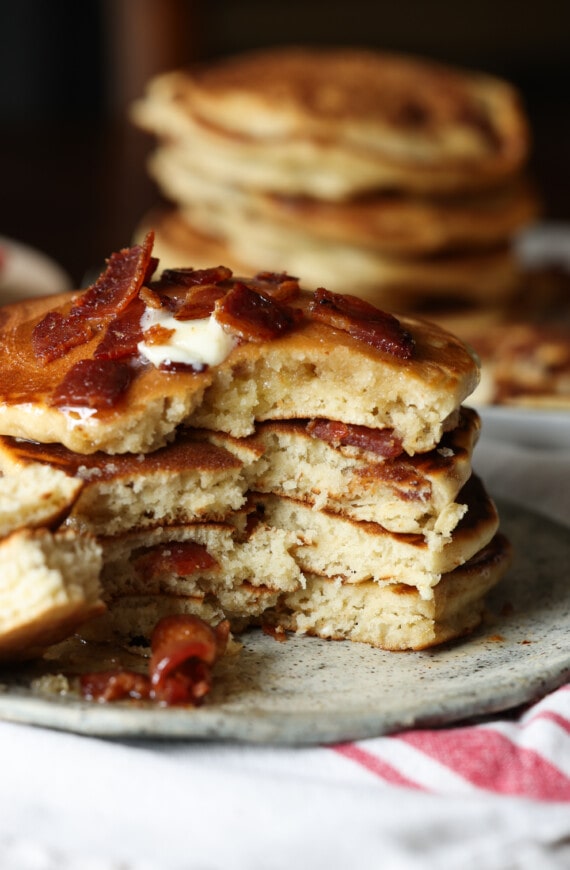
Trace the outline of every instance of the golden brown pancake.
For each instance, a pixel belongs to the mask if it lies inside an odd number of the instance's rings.
[[[100,594],[99,576],[101,567],[101,550],[93,538],[70,530],[52,533],[45,529],[22,529],[0,539],[0,661],[36,657],[48,646],[62,640],[77,630],[80,625],[101,613],[105,609]]]
[[[149,173],[167,199],[176,204],[188,224],[195,230],[225,240],[233,251],[247,250],[247,234],[261,246],[267,237],[270,249],[276,247],[279,235],[285,236],[289,249],[302,236],[306,236],[316,247],[318,242],[336,242],[348,248],[370,249],[383,256],[419,256],[441,251],[486,249],[504,242],[538,217],[540,199],[527,179],[515,178],[496,188],[479,192],[460,192],[453,195],[415,195],[400,192],[371,190],[359,196],[337,202],[313,197],[251,189],[237,184],[225,184],[218,178],[195,172],[184,161],[183,149],[167,143],[158,147],[149,160]]]
[[[517,92],[505,82],[486,75],[453,69],[427,60],[357,49],[274,47],[187,70],[164,74],[151,81],[144,97],[132,109],[138,124],[169,140],[184,143],[185,154],[197,172],[261,189],[340,199],[371,188],[394,187],[425,192],[485,187],[516,172],[526,159],[529,135]]]
[[[174,523],[224,519],[244,504],[246,483],[242,475],[242,462],[221,447],[195,440],[187,433],[169,445],[147,454],[119,454],[112,456],[99,452],[87,455],[74,453],[60,444],[43,444],[0,435],[0,469],[22,483],[30,472],[59,475],[76,489],[75,496],[67,505],[66,525],[98,534],[111,535],[135,528]],[[35,502],[39,499],[36,486]]]
[[[263,616],[264,623],[289,631],[331,639],[362,642],[388,650],[425,649],[461,636],[474,630],[482,620],[486,593],[501,580],[511,561],[511,548],[504,536],[499,534],[475,556],[463,565],[442,576],[431,599],[422,598],[414,587],[404,584],[380,585],[371,581],[355,584],[348,584],[311,574],[306,575],[306,587],[282,597],[277,606],[265,612]]]
[[[35,328],[49,317],[69,317],[72,307],[81,308],[81,294],[25,301],[2,309],[0,319],[0,346],[5,362],[0,373],[0,434],[65,445],[76,452],[143,453],[163,445],[181,423],[225,431],[240,437],[252,433],[256,420],[322,417],[377,428],[395,428],[408,454],[431,449],[439,442],[447,419],[473,390],[478,380],[478,364],[466,346],[434,325],[402,318],[400,326],[412,336],[414,347],[411,358],[403,360],[321,320],[303,317],[288,331],[273,340],[249,340],[238,343],[223,362],[200,371],[164,371],[151,364],[132,369],[132,380],[114,405],[96,408],[83,406],[80,400],[56,404],[54,396],[83,359],[91,361],[103,334],[97,328],[93,338],[46,363],[38,358],[31,341]],[[289,307],[306,310],[314,297],[303,294]]]
[[[423,598],[431,598],[442,574],[449,572],[472,557],[489,542],[498,529],[499,520],[495,507],[477,477],[473,476],[460,494],[459,500],[467,504],[469,508],[449,539],[430,535],[395,534],[374,523],[359,522],[342,517],[325,510],[317,511],[296,500],[273,495],[255,496],[266,522],[275,527],[290,531],[299,530],[303,541],[294,548],[295,557],[303,571],[333,578],[339,577],[346,583],[357,583],[372,580],[382,585],[400,582],[416,587]]]
[[[0,629],[0,647],[8,656],[29,655],[105,606],[107,612],[80,629],[85,638],[114,633],[129,643],[146,643],[157,620],[168,613],[192,613],[214,624],[228,618],[234,630],[288,616],[290,629],[346,637],[392,648],[427,646],[470,630],[480,619],[483,595],[507,567],[505,545],[486,550],[499,525],[495,506],[471,470],[471,454],[480,428],[477,414],[461,407],[478,382],[477,358],[463,343],[434,325],[406,317],[396,318],[352,296],[301,290],[297,281],[286,274],[262,273],[252,278],[235,277],[225,266],[157,272],[150,235],[142,244],[112,255],[102,276],[84,292],[10,306],[0,310],[0,344],[6,363],[0,375],[0,486],[10,498],[18,482],[46,495],[46,509],[35,515],[25,490],[18,529],[0,542],[0,563],[14,565],[6,575],[4,610],[11,617]],[[21,605],[24,577],[32,576],[39,609]],[[347,622],[337,621],[339,604],[347,608]],[[326,631],[323,622],[328,611],[334,615]],[[363,605],[357,627],[353,614]]]
[[[478,404],[494,404],[541,408],[564,409],[570,408],[570,325],[563,320],[538,322],[507,319],[503,322],[485,330],[465,327],[465,335],[479,354],[482,361],[482,381],[471,399]]]
[[[375,443],[373,430],[359,430],[359,444],[343,442],[343,428],[332,424],[330,438],[319,437],[319,430],[328,435],[328,425],[304,421],[288,421],[258,424],[255,434],[244,440],[233,439],[220,433],[205,433],[208,437],[244,458],[249,488],[258,492],[271,492],[281,496],[292,496],[318,510],[325,509],[352,519],[378,523],[391,532],[449,535],[465,512],[466,506],[455,499],[470,476],[472,452],[479,435],[480,419],[474,411],[464,408],[457,426],[445,433],[435,450],[409,457],[403,453],[393,458],[384,456]],[[243,456],[244,447],[253,453],[247,458]],[[345,435],[350,442],[350,431]]]
[[[276,226],[266,221],[259,221],[254,228],[242,223],[239,215],[224,214],[224,228],[204,236],[208,220],[201,220],[196,233],[194,216],[174,210],[164,210],[151,214],[156,234],[156,250],[166,267],[175,267],[182,262],[190,262],[198,268],[217,260],[238,269],[245,261],[248,265],[240,270],[251,274],[254,262],[261,269],[303,276],[304,286],[313,290],[322,285],[335,292],[350,292],[378,306],[400,311],[412,311],[424,300],[460,300],[481,304],[495,304],[509,302],[519,289],[520,268],[511,245],[505,244],[488,249],[452,251],[420,257],[389,256],[371,246],[347,244],[310,235],[297,228]],[[136,234],[140,238],[150,218],[146,218]]]

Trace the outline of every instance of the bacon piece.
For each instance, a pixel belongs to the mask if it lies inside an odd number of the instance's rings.
[[[241,282],[236,282],[233,288],[222,298],[216,302],[215,311],[215,316],[219,323],[223,325],[226,330],[246,340],[253,341],[267,341],[277,338],[292,329],[296,322],[296,315],[294,311],[264,295],[257,292]]]
[[[162,544],[148,550],[137,558],[135,562],[135,568],[146,576],[154,577],[162,573],[168,572],[180,577],[187,576],[202,570],[208,570],[218,568],[218,563],[208,551],[205,546],[190,541],[188,542],[175,542]]]
[[[385,458],[392,458],[400,455],[403,451],[402,440],[394,434],[394,429],[375,429],[358,425],[320,419],[316,419],[309,422],[306,428],[311,436],[325,441],[335,447],[342,446],[352,446],[372,452]]]
[[[179,287],[190,287],[204,285],[214,285],[230,279],[233,273],[228,267],[221,266],[203,269],[183,268],[172,268],[163,270],[159,280],[153,283],[152,287],[161,289],[174,286]]]
[[[256,274],[253,280],[249,282],[251,286],[262,291],[276,301],[283,303],[288,303],[298,297],[300,293],[299,281],[296,277],[287,275],[286,273],[277,273],[264,271]]]
[[[35,356],[46,362],[62,357],[71,349],[91,340],[95,333],[95,325],[73,313],[73,309],[65,318],[60,312],[55,311],[49,312],[34,328],[31,339],[32,347]]]
[[[110,670],[85,674],[80,677],[80,688],[84,699],[109,702],[128,698],[138,700],[150,700],[168,706],[184,704],[194,706],[200,705],[212,687],[212,666],[226,651],[230,630],[229,623],[226,619],[213,628],[198,617],[183,614],[165,617],[158,622],[154,629],[151,640],[151,657],[148,675],[125,669]]]
[[[162,345],[167,344],[175,333],[175,329],[167,328],[160,324],[154,324],[144,331],[143,338],[147,345]]]
[[[127,364],[111,360],[102,359],[98,360],[85,359],[77,362],[69,371],[56,389],[52,398],[52,404],[57,406],[80,407],[99,409],[113,407],[127,389],[132,379],[132,370]]]
[[[151,231],[146,237],[143,244],[115,253],[109,258],[107,268],[92,286],[83,293],[65,316],[58,312],[49,312],[35,327],[32,336],[32,345],[35,355],[46,362],[62,357],[71,349],[90,341],[97,329],[109,323],[111,319],[125,310],[129,304],[137,295],[144,281],[148,278],[158,261],[151,256],[154,235]]]
[[[327,324],[332,327],[346,332],[352,336],[380,350],[404,360],[411,358],[414,345],[413,337],[403,328],[395,317],[354,296],[333,293],[323,288],[319,288],[315,292],[308,310],[311,317]]]
[[[228,289],[212,284],[198,286],[189,290],[180,306],[176,310],[174,315],[177,320],[189,320],[209,317],[213,313],[217,301],[226,295]]]
[[[154,699],[167,705],[178,704],[188,704],[199,705],[211,688],[212,680],[212,667],[215,662],[225,651],[229,635],[229,624],[227,620],[220,623],[215,629],[197,617],[190,615],[176,615],[163,618],[154,629],[151,641],[150,677]]]
[[[149,274],[158,261],[151,257],[155,234],[151,231],[147,235],[142,245],[126,248],[112,255],[107,261],[107,268],[97,280],[79,299],[75,306],[85,318],[99,318],[120,314],[138,294],[144,282],[149,280]]]
[[[151,682],[148,675],[125,669],[121,670],[117,669],[91,673],[80,675],[80,687],[82,696],[88,700],[96,700],[102,702],[109,702],[129,698],[137,700],[150,700],[152,692]]]
[[[137,352],[137,346],[143,337],[140,321],[145,307],[143,301],[137,298],[120,314],[110,322],[102,339],[95,349],[94,357],[98,359],[116,359],[134,356]]]

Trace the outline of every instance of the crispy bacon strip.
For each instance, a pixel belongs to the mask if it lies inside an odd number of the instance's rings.
[[[233,273],[229,268],[222,266],[203,269],[183,268],[172,268],[163,270],[159,280],[152,283],[152,288],[164,289],[170,287],[189,287],[218,284],[231,278]]]
[[[237,282],[231,290],[215,303],[215,317],[228,331],[248,341],[267,341],[277,338],[292,329],[296,322],[296,313],[291,309],[240,282]]]
[[[191,320],[209,317],[213,313],[217,301],[225,296],[227,289],[213,284],[207,284],[191,288],[187,293],[183,301],[174,313],[176,320]]]
[[[311,436],[325,441],[335,447],[342,446],[352,446],[372,452],[385,458],[392,458],[400,455],[403,451],[403,445],[401,439],[395,435],[393,429],[374,429],[363,426],[321,419],[316,419],[309,422],[306,428]]]
[[[141,318],[145,308],[144,302],[137,297],[115,318],[109,323],[102,339],[97,346],[94,353],[96,359],[117,359],[135,356],[138,343],[143,337],[141,325]]]
[[[32,345],[35,355],[46,362],[60,358],[73,348],[88,342],[100,328],[122,313],[138,294],[143,283],[149,279],[158,261],[151,256],[154,234],[150,231],[142,244],[115,253],[109,258],[107,268],[92,286],[83,293],[65,316],[58,312],[49,312],[35,327],[32,336]]]
[[[76,304],[77,313],[89,318],[99,319],[120,314],[138,294],[143,284],[149,281],[158,261],[152,257],[154,234],[151,230],[147,235],[142,245],[126,248],[111,255],[107,261],[107,268],[92,286],[85,291]]]
[[[393,316],[354,296],[333,293],[323,288],[318,288],[308,308],[309,316],[344,332],[378,349],[404,360],[409,359],[413,353],[414,341],[410,334],[402,328],[398,320]]]
[[[112,360],[103,359],[99,360],[85,359],[77,362],[68,372],[56,389],[52,397],[52,404],[61,407],[84,407],[97,410],[112,407],[126,391],[132,379],[133,371],[127,364]]]
[[[62,357],[71,349],[86,343],[95,335],[95,325],[87,320],[75,315],[72,310],[65,318],[61,313],[56,311],[48,312],[44,318],[36,325],[32,333],[31,342],[35,356],[46,362]]]

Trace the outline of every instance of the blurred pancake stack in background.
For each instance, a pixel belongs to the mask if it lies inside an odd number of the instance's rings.
[[[356,294],[387,309],[426,315],[459,332],[466,319],[470,326],[497,321],[521,293],[521,277],[513,242],[518,231],[534,222],[539,210],[538,198],[525,176],[530,140],[527,120],[517,90],[502,80],[411,57],[360,49],[313,49],[292,47],[263,50],[157,76],[131,110],[135,123],[155,136],[157,144],[149,160],[149,170],[169,206],[146,216],[140,233],[152,225],[156,233],[156,249],[163,266],[191,263],[197,268],[223,262],[239,273],[268,270],[297,275],[306,287],[324,286],[333,291]]]

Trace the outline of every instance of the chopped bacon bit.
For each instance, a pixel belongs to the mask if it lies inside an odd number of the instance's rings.
[[[155,701],[165,706],[184,705],[199,706],[211,689],[213,664],[226,652],[230,629],[229,623],[226,619],[213,628],[199,618],[191,615],[174,615],[161,619],[155,627],[151,640],[151,657],[148,675],[128,670],[114,670],[85,674],[79,679],[83,698],[105,702],[127,699]]]
[[[165,288],[169,286],[188,287],[203,285],[213,285],[228,280],[232,277],[232,272],[228,267],[221,266],[204,269],[182,268],[173,268],[163,270],[159,280],[153,284],[153,287]]]
[[[223,325],[226,330],[237,335],[241,338],[251,341],[266,341],[277,338],[292,329],[296,321],[296,316],[294,311],[243,284],[239,281],[224,297],[216,302],[215,311],[215,316],[219,323]]]
[[[32,347],[35,356],[47,363],[64,355],[73,348],[90,341],[95,333],[95,326],[91,323],[74,314],[72,310],[65,318],[60,312],[54,311],[49,312],[34,328],[31,339]]]
[[[151,696],[151,684],[148,675],[136,673],[136,671],[126,670],[110,670],[85,674],[80,677],[80,685],[82,696],[88,700],[96,700],[102,702],[108,702],[130,698],[136,700],[149,700]]]
[[[316,419],[309,422],[306,427],[308,432],[311,436],[325,441],[335,447],[342,446],[352,446],[375,453],[385,458],[393,458],[399,456],[403,451],[402,440],[394,434],[394,429],[373,429],[368,427],[320,419]]]
[[[51,402],[56,406],[83,407],[98,409],[112,407],[126,391],[132,379],[132,371],[127,364],[111,360],[102,359],[98,360],[85,359],[77,362],[68,372],[57,388]]]
[[[250,283],[250,285],[264,292],[275,300],[284,303],[292,301],[299,296],[300,290],[298,277],[290,276],[285,273],[276,273],[264,271],[256,274],[255,278]]]
[[[275,640],[279,642],[285,642],[288,640],[288,636],[283,626],[279,625],[271,625],[263,622],[262,628],[262,632],[267,635],[271,637]]]
[[[334,293],[319,287],[315,292],[313,300],[308,308],[310,316],[335,328],[346,332],[352,336],[378,349],[404,360],[411,357],[414,344],[412,336],[403,328],[395,317],[356,297]]]
[[[139,292],[139,298],[148,308],[159,309],[163,307],[167,304],[167,298],[162,294],[144,285]]]
[[[225,296],[228,291],[225,288],[214,285],[204,285],[190,289],[182,303],[177,309],[174,315],[177,320],[188,320],[199,319],[208,317],[213,313],[217,301]]]
[[[170,339],[175,333],[175,329],[170,329],[159,324],[154,324],[143,333],[143,338],[146,344],[151,345],[158,345],[167,344]]]
[[[162,544],[152,548],[137,557],[135,564],[136,569],[146,576],[154,577],[167,572],[174,574],[181,577],[190,575],[200,570],[211,570],[219,567],[218,563],[208,551],[205,546],[191,542],[174,542]]]
[[[163,618],[154,629],[151,641],[150,677],[154,698],[165,705],[190,704],[199,705],[212,687],[212,667],[217,659],[225,652],[229,635],[229,622],[223,621],[215,629],[197,617],[190,615],[177,615]]]
[[[134,356],[137,352],[137,346],[143,337],[140,321],[144,310],[144,303],[137,298],[117,317],[110,322],[103,338],[95,350],[94,357],[100,359],[116,359]]]

